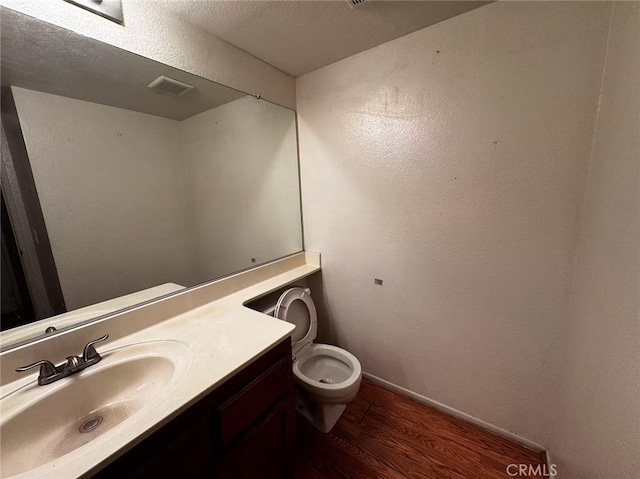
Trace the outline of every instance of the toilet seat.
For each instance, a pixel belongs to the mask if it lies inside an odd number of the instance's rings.
[[[317,335],[317,314],[315,305],[310,295],[310,289],[294,288],[290,288],[281,295],[276,305],[274,312],[274,317],[288,322],[294,325],[295,329],[292,335],[292,351],[294,361],[304,348],[312,344]]]

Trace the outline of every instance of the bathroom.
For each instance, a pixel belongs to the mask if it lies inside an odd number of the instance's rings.
[[[524,1],[410,1],[0,0],[2,99],[2,317],[0,339],[0,477],[124,477],[466,478],[531,477],[636,479],[640,471],[640,2]]]

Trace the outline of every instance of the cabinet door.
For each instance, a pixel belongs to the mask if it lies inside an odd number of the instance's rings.
[[[271,410],[266,417],[257,423],[243,438],[239,440],[226,457],[215,466],[205,477],[220,479],[280,479],[292,477],[293,463],[292,450],[294,434],[294,413],[292,396],[288,395]]]
[[[293,385],[291,361],[289,357],[281,360],[224,403],[215,409],[213,416],[219,435],[216,439],[223,448],[231,444],[274,404],[286,394],[291,392]]]

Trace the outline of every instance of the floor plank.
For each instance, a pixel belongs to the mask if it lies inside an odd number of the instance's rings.
[[[494,464],[498,466],[500,471],[504,471],[508,465],[515,462],[521,464],[540,464],[540,454],[461,419],[453,417],[429,406],[418,403],[411,399],[393,392],[367,381],[362,388],[362,399],[371,400],[374,404],[373,412],[386,416],[387,420],[393,422],[400,421],[404,418],[412,418],[408,425],[416,434],[416,428],[420,428],[425,433],[446,444],[448,448],[463,453],[480,453],[487,464]]]
[[[299,448],[297,477],[301,478],[314,477],[358,479],[403,479],[402,475],[390,468],[362,450],[339,437],[333,434],[324,434],[303,420],[299,420],[298,425],[298,432],[299,442],[304,446]],[[308,472],[313,469],[312,475]]]
[[[505,468],[510,464],[543,464],[543,455],[483,429],[377,385],[365,379],[358,394],[329,434],[322,434],[301,418],[298,422],[298,461],[295,479],[335,478],[340,479],[400,479],[404,478],[455,479],[492,479],[509,478]]]

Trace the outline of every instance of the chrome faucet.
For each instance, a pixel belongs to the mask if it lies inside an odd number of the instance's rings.
[[[110,336],[106,333],[105,335],[86,344],[83,350],[82,356],[70,356],[66,358],[66,362],[57,366],[46,360],[41,360],[29,365],[17,368],[15,372],[23,372],[40,365],[40,372],[37,383],[41,386],[47,385],[84,369],[97,363],[102,359],[94,347],[96,343],[106,340]]]

